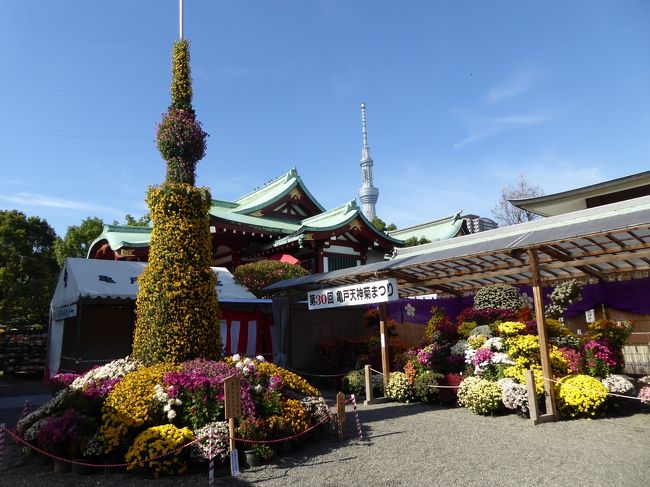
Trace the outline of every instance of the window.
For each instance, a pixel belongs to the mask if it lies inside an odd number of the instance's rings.
[[[357,258],[337,257],[328,257],[328,271],[330,271],[348,268],[355,267],[357,264]]]

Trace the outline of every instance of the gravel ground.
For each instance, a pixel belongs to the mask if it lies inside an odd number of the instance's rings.
[[[306,445],[299,451],[275,458],[263,466],[246,470],[236,479],[230,478],[224,466],[218,470],[215,485],[238,486],[250,485],[273,486],[416,486],[427,485],[500,486],[646,486],[650,477],[650,416],[647,409],[631,415],[594,420],[575,420],[532,426],[530,422],[513,415],[489,417],[477,416],[462,408],[449,409],[420,405],[381,404],[360,407],[359,412],[366,440],[358,440],[353,414],[349,414],[343,442],[328,438]],[[173,478],[150,479],[142,476],[122,473],[77,475],[73,474],[52,474],[52,467],[41,458],[22,454],[10,440],[0,481],[1,486],[129,486],[152,485],[163,487],[206,486],[207,469]],[[5,410],[7,414],[19,414],[21,410]]]

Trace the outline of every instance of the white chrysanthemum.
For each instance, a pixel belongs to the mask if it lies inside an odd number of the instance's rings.
[[[492,332],[489,326],[487,325],[481,325],[472,329],[470,333],[470,336],[483,335],[487,337],[491,337],[492,336]]]
[[[257,355],[256,358],[257,360],[262,362],[266,360],[265,359],[262,355]]]
[[[490,360],[491,363],[496,364],[514,365],[514,363],[510,356],[508,354],[500,352],[494,352]]]
[[[85,388],[90,382],[103,379],[112,379],[124,376],[140,367],[141,363],[129,357],[125,357],[108,363],[100,367],[91,370],[82,376],[74,380],[70,386],[72,389],[81,390]]]
[[[502,390],[502,401],[505,407],[512,410],[519,410],[523,412],[528,412],[528,403],[527,390],[525,386],[514,381],[514,379],[506,378],[497,381]]]
[[[628,377],[623,375],[611,374],[601,380],[603,384],[610,393],[626,395],[630,394],[633,395],[635,390],[633,384]]]
[[[457,343],[450,348],[450,353],[453,355],[464,355],[465,351],[469,348],[469,346],[466,340],[459,340]]]
[[[482,348],[488,348],[493,351],[501,351],[503,348],[504,343],[503,338],[499,337],[493,337],[488,339]]]
[[[238,362],[240,359],[241,358],[239,354],[235,354],[232,356],[232,360],[235,362]]]

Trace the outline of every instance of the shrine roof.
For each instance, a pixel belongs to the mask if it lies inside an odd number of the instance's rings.
[[[110,246],[112,250],[117,250],[124,247],[148,247],[151,236],[151,227],[145,226],[113,225],[105,224],[102,232],[89,246],[89,253],[99,241],[106,240]]]
[[[298,230],[293,234],[272,243],[274,247],[282,245],[302,238],[302,234],[313,232],[323,232],[338,229],[358,219],[362,221],[365,227],[373,233],[379,238],[393,243],[397,245],[403,245],[403,241],[389,236],[377,230],[365,217],[358,207],[355,200],[350,201],[338,207],[315,216],[304,219]]]
[[[466,229],[464,220],[461,216],[461,211],[450,216],[436,220],[397,230],[387,232],[389,236],[397,239],[404,240],[415,237],[416,239],[425,238],[432,242],[449,239],[461,235],[469,233]]]
[[[234,201],[237,206],[232,210],[238,213],[251,213],[268,206],[274,202],[280,199],[298,187],[312,203],[319,209],[324,212],[324,208],[313,196],[309,191],[298,174],[296,169],[292,168],[289,172],[275,179],[256,189],[250,193]]]
[[[242,214],[236,212],[213,204],[210,210],[210,214],[217,219],[239,225],[242,225],[254,228],[270,233],[290,234],[298,230],[301,225],[290,221],[274,219],[266,217],[259,217]]]

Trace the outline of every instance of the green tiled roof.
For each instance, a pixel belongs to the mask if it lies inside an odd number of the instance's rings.
[[[404,244],[402,241],[391,237],[376,230],[359,209],[355,200],[351,200],[343,205],[326,212],[302,220],[302,224],[296,232],[290,236],[274,241],[271,246],[279,246],[300,239],[302,234],[312,232],[319,232],[337,229],[352,222],[356,217],[365,222],[368,227],[381,238],[389,240],[398,245]]]
[[[402,240],[406,240],[413,237],[419,239],[424,237],[432,242],[449,239],[455,237],[460,234],[464,234],[462,230],[464,220],[461,217],[461,212],[460,212],[445,218],[409,227],[388,232],[391,237]]]
[[[300,224],[282,220],[272,219],[264,217],[256,217],[238,213],[228,209],[213,204],[210,210],[211,215],[221,220],[243,225],[250,226],[269,233],[280,233],[289,234],[295,232],[300,228]]]
[[[107,240],[112,250],[117,250],[123,247],[148,247],[151,236],[151,227],[120,225],[104,225],[103,232],[89,245],[89,250],[93,248],[95,244],[101,240]]]
[[[398,246],[403,245],[403,241],[411,236],[424,236],[432,241],[445,239],[456,236],[463,221],[458,214],[448,218],[406,229],[394,231],[387,235],[375,229],[359,209],[354,199],[329,211],[325,211],[309,192],[294,168],[287,173],[233,202],[212,199],[210,214],[215,218],[223,222],[244,226],[258,230],[262,233],[286,235],[270,244],[273,248],[299,239],[306,233],[334,230],[350,223],[356,218],[364,222],[371,231],[381,238],[389,240]],[[249,215],[283,197],[298,186],[322,212],[298,222]],[[106,240],[114,252],[125,247],[133,248],[150,246],[151,228],[121,225],[105,225],[102,234],[90,245],[91,250],[100,240]]]
[[[278,200],[298,186],[307,196],[321,211],[326,211],[307,189],[294,167],[289,172],[267,183],[261,187],[235,201],[237,208],[233,210],[239,213],[251,213],[270,204],[271,203]]]

